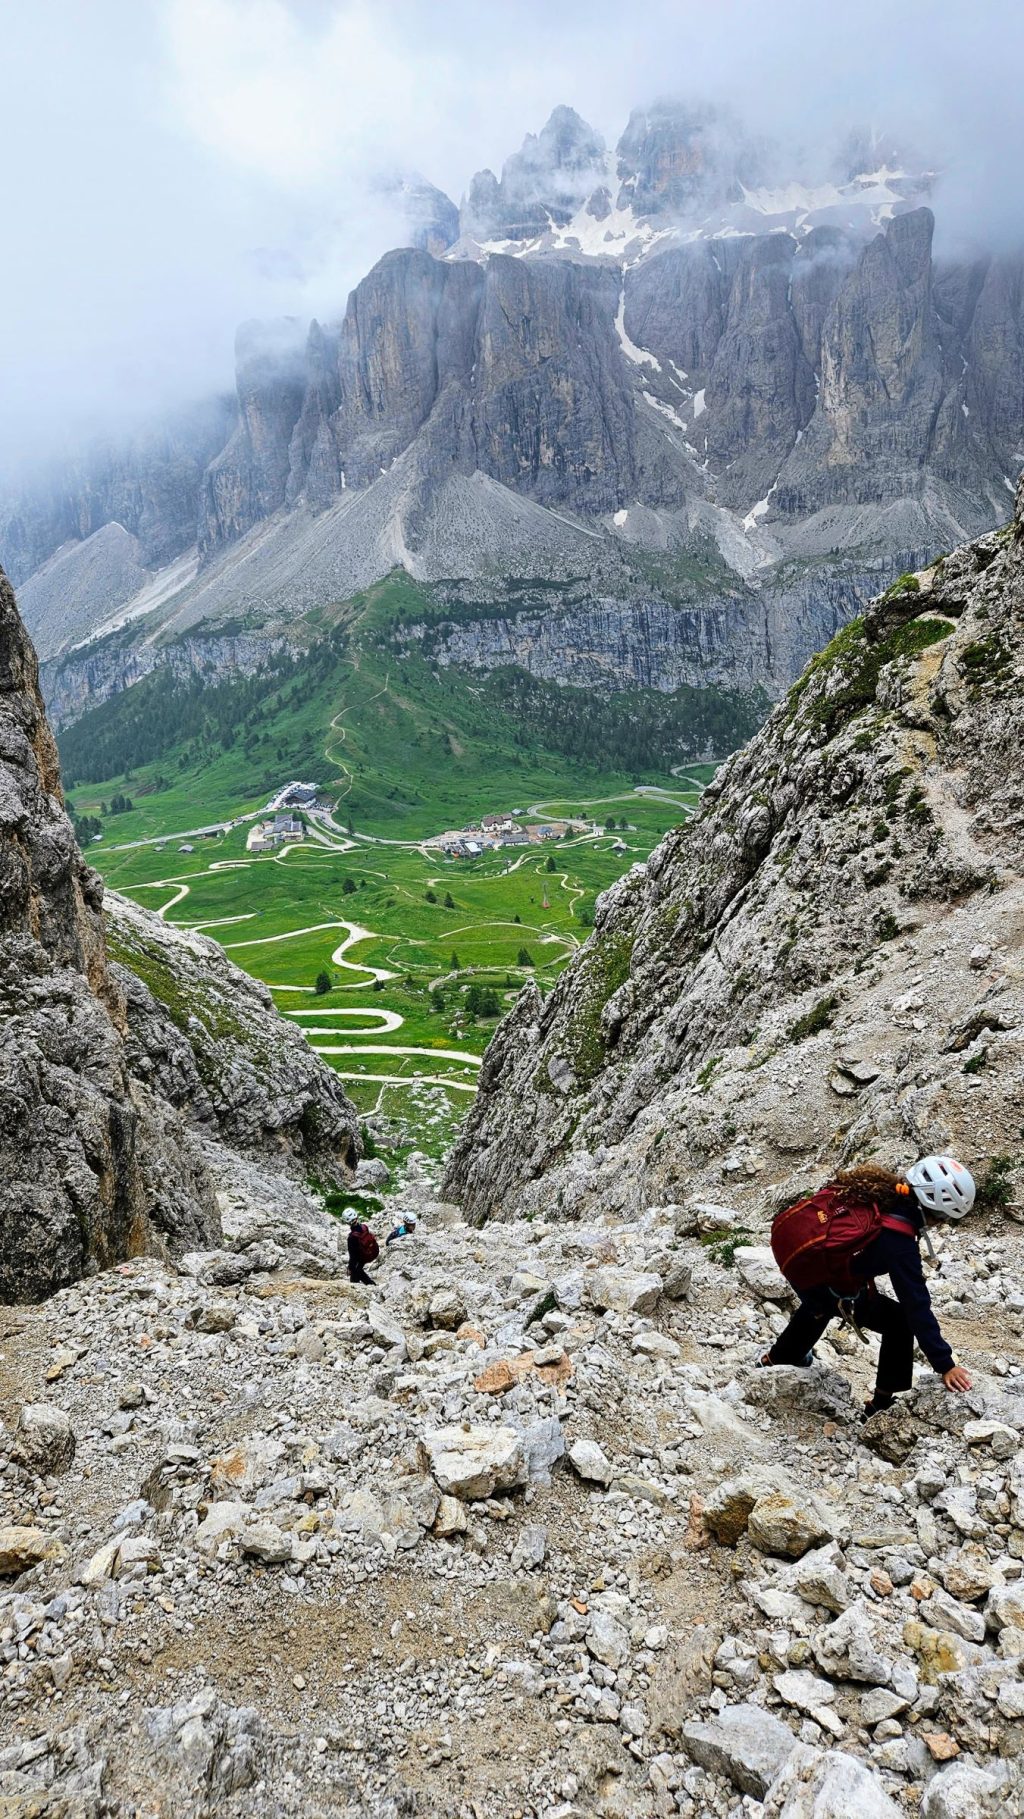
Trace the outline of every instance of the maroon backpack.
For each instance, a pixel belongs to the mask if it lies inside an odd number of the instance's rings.
[[[854,1273],[855,1260],[885,1228],[915,1236],[913,1220],[882,1212],[874,1201],[836,1185],[826,1185],[814,1194],[787,1207],[774,1218],[771,1230],[771,1249],[781,1273],[799,1294],[823,1286],[845,1297],[857,1293],[864,1285],[865,1278]]]
[[[371,1229],[363,1223],[356,1223],[351,1229],[351,1234],[354,1241],[352,1248],[355,1260],[364,1266],[375,1261],[379,1255],[379,1244]]]

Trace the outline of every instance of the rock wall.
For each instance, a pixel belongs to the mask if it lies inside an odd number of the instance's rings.
[[[168,562],[195,542],[197,498],[205,470],[233,432],[236,406],[230,397],[220,397],[177,411],[154,428],[96,441],[77,458],[55,462],[28,479],[16,495],[0,504],[0,559],[17,586],[67,541],[85,539],[112,521],[137,538],[143,562],[156,567]]]
[[[180,639],[172,644],[134,643],[121,639],[40,665],[40,678],[50,721],[58,730],[165,664],[179,677],[200,676],[207,682],[255,674],[273,654],[285,649],[285,639],[268,634],[240,634]]]
[[[119,953],[138,952],[163,1003],[128,969],[109,964],[104,935],[101,880],[82,860],[64,809],[56,751],[40,698],[37,663],[6,579],[0,572],[0,1210],[0,1301],[35,1299],[98,1268],[145,1250],[179,1251],[216,1242],[221,1230],[220,1203],[237,1183],[242,1155],[261,1164],[246,1173],[245,1205],[231,1208],[236,1241],[268,1236],[260,1199],[280,1204],[292,1251],[328,1268],[337,1250],[336,1229],[300,1184],[311,1174],[340,1183],[346,1179],[358,1151],[357,1119],[339,1084],[274,1012],[266,994],[236,970],[211,942],[184,942],[142,911],[119,910]]]
[[[812,663],[760,734],[719,772],[697,815],[599,900],[594,933],[546,1000],[528,988],[494,1038],[482,1066],[480,1092],[449,1165],[445,1190],[481,1218],[544,1208],[570,1217],[594,1202],[628,1211],[702,1192],[714,1201],[724,1190],[757,1220],[774,1199],[842,1162],[869,1155],[892,1163],[922,1149],[954,1148],[982,1173],[1017,1131],[1024,1030],[1020,972],[1024,953],[1024,797],[1016,754],[1024,604],[1024,487],[1012,527],[965,547],[885,596]]]
[[[755,590],[733,579],[707,604],[687,608],[656,599],[628,600],[596,596],[569,602],[566,607],[403,628],[403,638],[418,639],[436,662],[488,670],[511,664],[557,684],[603,690],[652,688],[671,693],[683,686],[762,690],[776,698],[797,677],[811,653],[820,649],[857,610],[858,603],[882,581],[893,579],[897,564],[836,561],[828,574],[783,569],[774,583]]]

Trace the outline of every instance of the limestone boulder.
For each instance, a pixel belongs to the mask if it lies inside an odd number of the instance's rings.
[[[589,1439],[579,1439],[567,1450],[569,1462],[577,1476],[585,1482],[607,1487],[612,1482],[613,1466],[597,1443]]]
[[[654,1311],[663,1292],[662,1278],[655,1272],[636,1271],[619,1267],[609,1266],[593,1271],[587,1284],[590,1303],[601,1312],[610,1311],[621,1314],[649,1314]]]
[[[758,1799],[763,1799],[785,1763],[795,1744],[794,1735],[783,1722],[762,1708],[747,1704],[726,1707],[715,1717],[706,1721],[683,1724],[682,1736],[685,1747],[692,1758],[711,1773],[727,1777],[739,1790]]]
[[[441,1427],[425,1435],[422,1442],[424,1459],[442,1494],[468,1501],[489,1498],[497,1492],[510,1491],[526,1483],[527,1468],[521,1436],[511,1428],[473,1425]]]
[[[792,1750],[768,1792],[763,1809],[763,1819],[861,1819],[902,1819],[903,1810],[889,1795],[878,1776],[863,1762],[842,1750],[824,1751],[799,1742]]]
[[[749,1513],[748,1530],[750,1539],[762,1552],[797,1560],[811,1549],[833,1539],[836,1533],[835,1520],[813,1496],[797,1491],[778,1490],[760,1496]]]
[[[69,1418],[61,1408],[47,1403],[25,1404],[20,1411],[14,1447],[14,1458],[24,1468],[41,1477],[60,1475],[68,1470],[74,1458],[76,1442]]]

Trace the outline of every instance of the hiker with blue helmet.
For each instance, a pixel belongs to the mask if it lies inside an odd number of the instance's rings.
[[[957,1363],[935,1317],[923,1271],[919,1245],[922,1235],[931,1249],[927,1228],[928,1215],[957,1220],[968,1214],[975,1201],[975,1184],[969,1171],[950,1156],[926,1156],[901,1176],[871,1163],[840,1172],[814,1194],[783,1209],[772,1223],[772,1249],[779,1267],[800,1297],[800,1305],[784,1331],[758,1361],[761,1366],[811,1364],[814,1346],[836,1314],[881,1337],[875,1390],[865,1409],[868,1416],[891,1406],[896,1395],[911,1388],[915,1340],[948,1391],[963,1392],[972,1386],[967,1372]],[[875,1281],[887,1275],[896,1298],[879,1292]]]

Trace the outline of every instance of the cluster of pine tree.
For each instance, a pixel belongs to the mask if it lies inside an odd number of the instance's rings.
[[[634,690],[603,694],[557,685],[510,667],[492,671],[483,688],[491,713],[505,721],[515,745],[527,750],[547,749],[592,766],[635,774],[704,755],[721,756],[749,738],[761,723],[770,705],[760,689],[747,693],[720,689],[683,687],[670,694],[654,690]]]

